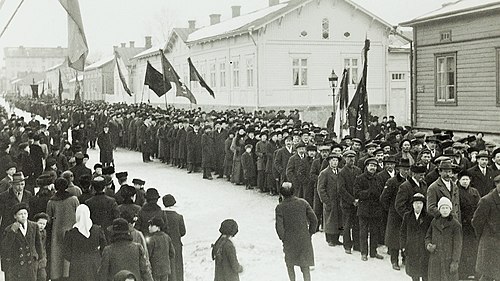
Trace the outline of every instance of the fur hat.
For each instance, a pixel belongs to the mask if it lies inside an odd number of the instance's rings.
[[[446,197],[441,197],[438,202],[438,210],[443,206],[449,206],[451,210],[452,208],[453,210],[452,202]]]
[[[55,181],[55,190],[58,191],[63,191],[67,189],[69,185],[68,181],[64,178],[57,178]]]
[[[170,207],[175,205],[176,203],[176,201],[173,195],[169,194],[168,194],[164,196],[163,196],[162,200],[165,207]]]
[[[426,202],[426,198],[423,194],[419,193],[417,193],[413,195],[412,199],[412,203],[418,201],[425,203]]]
[[[19,211],[24,209],[28,211],[29,213],[29,206],[28,204],[24,202],[19,202],[21,203],[17,203],[12,209],[12,214],[14,215],[18,213]]]
[[[236,221],[232,219],[225,219],[221,224],[220,229],[219,227],[219,232],[224,235],[235,236],[238,232],[238,225]]]
[[[145,199],[156,199],[160,198],[160,196],[157,190],[158,189],[153,188],[149,188],[149,190],[148,188],[145,194]]]

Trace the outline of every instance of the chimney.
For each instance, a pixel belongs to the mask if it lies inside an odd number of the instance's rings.
[[[211,14],[210,16],[209,14],[210,20],[210,25],[214,25],[220,23],[221,14]]]
[[[269,0],[269,6],[273,6],[278,5],[280,1],[278,0]]]
[[[145,36],[145,48],[147,49],[152,48],[152,37],[150,36]]]
[[[135,48],[135,41],[129,41],[130,48]]]
[[[115,45],[114,47],[113,45],[113,52],[117,52],[118,48],[119,47]]]
[[[195,29],[196,27],[196,21],[194,20],[188,20],[188,23],[189,29]]]
[[[121,46],[119,47],[124,48],[126,47],[126,43],[121,43]]]
[[[240,14],[241,10],[241,6],[233,6],[231,7],[232,11],[232,18],[234,18],[240,16],[241,12]]]

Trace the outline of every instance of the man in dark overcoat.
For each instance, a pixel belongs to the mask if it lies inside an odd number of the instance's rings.
[[[196,172],[201,165],[202,159],[202,147],[201,142],[202,136],[202,132],[200,132],[200,121],[195,121],[192,127],[189,127],[186,136],[186,158],[188,173]],[[211,147],[213,150],[213,142]]]
[[[479,243],[478,256],[476,266],[476,270],[481,276],[481,280],[487,281],[494,280],[500,280],[500,246],[499,248],[500,235],[500,175],[497,175],[494,179],[495,188],[487,195],[480,199],[479,203],[472,220],[472,224],[475,230]]]
[[[494,188],[493,177],[494,173],[488,165],[489,159],[489,155],[487,151],[483,150],[476,155],[477,165],[467,170],[468,173],[471,177],[471,185],[478,190],[481,197],[486,195]]]
[[[280,184],[287,180],[286,171],[287,165],[290,158],[294,153],[293,145],[292,136],[287,136],[285,139],[285,146],[277,150],[274,159],[274,166],[280,176]]]
[[[210,125],[205,126],[203,134],[201,137],[201,141],[200,145],[201,151],[201,166],[203,170],[203,179],[212,179],[212,170],[215,166],[215,159],[218,157],[215,152],[214,135],[212,132],[212,129]]]
[[[452,212],[453,217],[459,221],[461,221],[460,203],[459,192],[459,188],[453,180],[453,171],[454,165],[449,161],[441,161],[438,167],[439,172],[440,176],[437,180],[428,187],[427,194],[427,212],[431,215],[435,217],[439,217],[439,211],[437,205],[441,197],[447,197],[453,203]]]
[[[224,120],[214,122],[215,129],[213,133],[214,137],[214,144],[215,158],[214,169],[216,174],[218,178],[222,178],[224,175],[224,169],[225,145],[225,141],[229,134],[228,130],[223,127],[228,123]]]
[[[360,244],[362,260],[367,262],[369,253],[371,258],[384,259],[381,255],[377,253],[377,246],[380,228],[377,227],[382,215],[382,206],[379,199],[383,189],[383,186],[379,178],[375,175],[379,161],[376,158],[372,157],[365,160],[365,172],[357,177],[356,176],[354,187],[354,194],[356,199],[359,199],[359,203],[357,213],[359,219],[360,233]]]
[[[318,227],[317,231],[319,231],[319,226],[323,224],[323,204],[319,196],[317,188],[316,189],[319,175],[322,170],[321,167],[322,163],[328,156],[330,152],[330,146],[323,144],[318,144],[318,148],[319,152],[316,157],[311,164],[310,175],[314,189],[313,208],[314,212],[318,219]]]
[[[188,121],[183,122],[185,123],[179,123],[179,128],[177,132],[176,139],[176,141],[178,145],[177,154],[178,152],[177,158],[178,156],[178,163],[177,167],[183,169],[186,167],[187,146],[186,139],[187,133],[186,128],[188,125]]]
[[[291,156],[286,167],[286,175],[287,181],[291,182],[294,187],[295,196],[302,198],[304,191],[310,183],[309,175],[310,169],[310,165],[307,158],[306,151],[306,144],[300,141],[296,146],[296,153]]]
[[[4,192],[0,193],[0,214],[1,218],[0,229],[4,230],[6,227],[14,222],[13,209],[15,205],[22,202],[28,204],[32,196],[31,192],[25,189],[25,178],[22,172],[18,172],[13,175],[13,179],[11,183],[11,188]],[[0,231],[0,239],[2,236],[4,231]]]
[[[91,218],[93,223],[99,225],[102,229],[106,229],[112,224],[113,220],[119,217],[118,205],[115,199],[109,196],[104,193],[105,183],[105,179],[100,176],[92,179],[92,186],[96,192],[94,196],[84,202],[89,207],[91,214]]]
[[[103,128],[103,132],[98,136],[97,143],[99,147],[100,151],[100,162],[102,163],[103,167],[109,166],[114,164],[113,153],[113,146],[109,132],[109,128],[107,124],[105,124]]]

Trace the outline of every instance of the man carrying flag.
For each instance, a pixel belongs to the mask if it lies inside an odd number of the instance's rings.
[[[215,98],[215,95],[213,91],[204,80],[202,76],[199,73],[193,64],[190,58],[188,58],[189,67],[190,75],[190,81],[198,81],[202,87],[206,89],[213,98]]]

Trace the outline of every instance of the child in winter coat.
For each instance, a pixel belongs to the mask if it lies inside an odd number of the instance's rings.
[[[46,213],[42,212],[35,215],[33,220],[37,223],[41,238],[42,242],[42,246],[45,252],[46,252],[46,241],[47,237],[46,226],[49,220],[49,216]],[[37,281],[46,281],[47,279],[47,274],[46,270],[47,262],[47,258],[43,258],[38,264],[37,277]]]
[[[416,193],[412,199],[412,204],[413,210],[406,213],[404,215],[400,231],[400,243],[401,247],[404,251],[406,260],[405,265],[406,274],[410,276],[413,281],[426,280],[428,273],[428,261],[429,255],[425,247],[425,237],[432,220],[431,216],[427,214],[424,207],[426,199],[424,195],[420,193]]]
[[[149,222],[149,231],[151,236],[147,238],[147,243],[150,262],[152,270],[152,274],[154,281],[168,281],[171,273],[171,262],[175,257],[175,251],[170,237],[166,233],[162,232],[160,228],[164,225],[164,220],[160,217],[153,217]]]
[[[230,239],[238,233],[238,225],[233,219],[226,219],[221,224],[219,231],[221,235],[213,245],[212,243],[212,259],[215,260],[215,276],[214,281],[239,281],[239,273],[243,272],[243,267],[239,263],[236,255],[236,251],[233,243]]]
[[[247,144],[246,146],[245,144],[245,152],[242,154],[241,159],[242,166],[243,170],[243,176],[245,181],[246,189],[253,189],[252,184],[255,180],[256,176],[256,167],[253,156],[252,151],[253,146],[251,144]]]
[[[446,197],[442,197],[438,202],[438,210],[441,215],[433,219],[425,237],[425,241],[426,249],[430,252],[430,256],[428,266],[428,280],[432,281],[436,280],[459,281],[458,273],[460,258],[462,247],[462,231],[460,223],[450,215],[452,210],[452,202]]]

